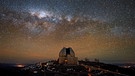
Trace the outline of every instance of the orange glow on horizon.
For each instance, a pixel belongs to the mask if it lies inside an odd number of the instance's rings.
[[[26,66],[22,64],[17,64],[16,67],[21,67],[19,68]]]

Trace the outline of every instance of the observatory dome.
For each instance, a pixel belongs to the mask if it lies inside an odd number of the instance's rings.
[[[67,55],[70,55],[71,57],[75,57],[75,54],[72,48],[68,47],[70,48],[65,48],[65,47],[60,51],[59,56],[60,57],[67,57]]]

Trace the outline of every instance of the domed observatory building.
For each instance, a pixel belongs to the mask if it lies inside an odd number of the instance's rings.
[[[78,59],[79,58],[75,57],[75,54],[72,48],[68,47],[70,48],[65,48],[65,47],[60,51],[59,56],[59,64],[64,64],[73,65],[77,65]]]

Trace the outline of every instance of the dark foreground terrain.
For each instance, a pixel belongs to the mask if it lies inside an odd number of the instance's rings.
[[[38,64],[33,64],[22,67],[18,67],[13,65],[14,64],[0,64],[0,76],[135,76],[135,68],[133,67],[125,68],[114,65],[94,62],[86,61],[88,62],[84,61],[79,61],[79,65],[75,66],[64,65],[60,65],[54,62],[50,62],[54,64],[48,65],[47,66],[47,62],[40,65]]]

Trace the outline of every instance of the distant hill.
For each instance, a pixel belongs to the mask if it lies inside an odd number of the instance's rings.
[[[15,64],[5,63],[0,63],[0,68],[12,67],[14,67]]]

